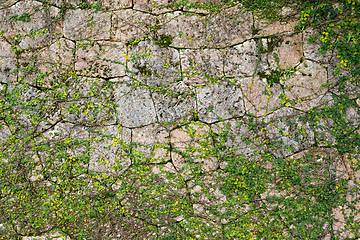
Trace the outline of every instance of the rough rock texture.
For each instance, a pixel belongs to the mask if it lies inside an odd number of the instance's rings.
[[[295,30],[299,13],[286,6],[278,11],[281,21],[269,21],[255,13],[241,10],[241,5],[229,5],[222,1],[192,0],[187,5],[184,1],[152,0],[47,0],[0,0],[0,238],[9,239],[71,239],[59,235],[68,235],[75,239],[156,239],[192,238],[207,239],[254,239],[253,232],[269,223],[290,239],[303,239],[298,235],[289,235],[298,225],[286,216],[276,219],[270,214],[293,208],[300,217],[306,204],[316,204],[340,189],[348,203],[336,200],[323,216],[335,217],[323,225],[325,240],[335,236],[341,239],[356,237],[348,229],[348,217],[360,220],[358,188],[360,181],[359,161],[360,117],[360,88],[356,81],[343,83],[342,75],[333,74],[340,63],[335,50],[319,54],[322,42],[313,38],[320,31],[310,26],[302,31]],[[174,230],[176,237],[166,234]],[[51,212],[43,216],[42,210]],[[318,222],[323,220],[310,215]],[[341,73],[351,73],[344,68]]]

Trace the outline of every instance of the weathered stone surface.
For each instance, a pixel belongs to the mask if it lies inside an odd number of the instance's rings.
[[[270,21],[264,18],[259,18],[258,16],[254,16],[255,21],[254,24],[254,34],[256,37],[265,36],[269,36],[283,33],[288,32],[293,32],[295,27],[298,23],[298,20],[292,20],[281,22],[277,21],[269,22]]]
[[[182,82],[172,84],[169,88],[166,88],[167,95],[162,92],[156,91],[152,93],[152,97],[154,101],[156,111],[159,122],[163,123],[167,122],[172,124],[166,126],[169,128],[175,127],[178,122],[182,120],[192,120],[194,111],[196,103],[194,90],[189,87]]]
[[[94,130],[100,135],[94,134],[93,137],[97,139],[102,138],[99,142],[95,141],[92,145],[94,150],[90,152],[90,156],[89,169],[98,172],[104,172],[121,173],[127,169],[131,163],[131,159],[129,158],[128,154],[130,154],[129,149],[130,148],[125,146],[131,143],[131,130],[127,128],[123,127],[119,127],[116,125],[111,125]],[[108,137],[99,137],[102,135],[110,136]]]
[[[273,84],[273,86],[268,86],[265,79],[260,79],[257,75],[253,78],[250,77],[246,78],[240,79],[240,86],[241,86],[244,98],[246,112],[253,114],[256,116],[262,116],[267,114],[271,112],[280,107],[281,100],[279,98],[283,92],[282,87],[278,84]]]
[[[319,64],[311,61],[306,60],[298,66],[293,76],[286,80],[285,83],[286,87],[285,94],[291,100],[297,101],[298,107],[304,110],[309,110],[312,106],[316,106],[316,104],[320,101],[319,97],[324,95],[328,88],[324,85],[327,83],[327,74],[326,69]]]
[[[191,177],[193,171],[196,171],[196,168],[200,168],[201,170],[206,172],[215,170],[218,166],[218,162],[217,158],[204,151],[209,148],[213,144],[210,135],[210,129],[208,126],[198,122],[199,123],[187,125],[181,128],[173,130],[171,133],[171,145],[174,150],[171,154],[172,161],[177,171],[185,177],[187,178]]]
[[[167,48],[161,47],[153,42],[141,41],[138,45],[131,47],[128,52],[128,57],[133,60],[128,62],[128,67],[130,72],[129,75],[135,78],[145,84],[152,86],[161,86],[168,85],[175,82],[181,78],[180,58],[178,50],[171,48]]]
[[[144,158],[144,162],[148,163],[152,162],[153,163],[168,162],[170,159],[170,135],[168,131],[164,128],[160,126],[156,125],[149,125],[141,128],[137,128],[132,130],[132,141],[138,145],[135,150],[136,151],[135,155],[139,153],[139,157]]]
[[[197,108],[198,116],[199,120],[203,121],[207,123],[212,123],[222,119],[226,120],[234,117],[238,117],[243,115],[245,111],[244,106],[243,96],[240,87],[234,84],[227,82],[223,82],[223,83],[206,86],[202,88],[197,89]]]
[[[138,88],[132,89],[124,84],[120,84],[115,93],[115,98],[116,96],[118,106],[116,110],[121,124],[126,127],[139,127],[153,123],[157,122],[155,109],[153,101],[150,96],[150,93],[146,90]]]
[[[0,21],[0,28],[4,36],[11,44],[16,45],[15,48],[21,51],[21,49],[37,48],[49,45],[56,39],[62,35],[61,23],[55,18],[59,16],[59,9],[52,7],[45,9],[40,2],[29,0],[21,1],[6,9],[0,10],[0,18],[6,21]],[[23,15],[24,13],[26,18],[22,21],[15,18]],[[39,11],[35,11],[38,7]]]
[[[273,142],[278,142],[280,147],[273,150],[274,155],[278,157],[287,157],[298,151],[303,150],[309,147],[315,143],[315,137],[314,133],[311,129],[309,123],[299,122],[299,117],[303,113],[288,107],[284,107],[275,111],[269,115],[265,117],[265,122],[268,122],[266,129],[266,133],[268,138]],[[296,123],[296,124],[289,125],[287,122]]]
[[[296,34],[283,38],[281,43],[278,49],[279,64],[281,69],[286,69],[286,67],[296,67],[300,62],[301,57],[303,56],[302,45],[302,34],[300,34],[302,33]]]
[[[99,2],[95,0],[92,0],[93,2],[101,4],[102,8],[108,11],[119,10],[119,9],[128,8],[133,6],[133,4],[132,0],[103,0]]]
[[[168,0],[135,0],[134,3],[133,9],[142,11],[146,12],[150,12],[154,14],[158,14],[168,12],[172,10],[164,6],[171,4],[170,3],[172,2]]]
[[[319,63],[329,63],[330,60],[332,56],[332,51],[328,51],[324,53],[320,54],[319,51],[320,47],[323,43],[318,40],[314,40],[316,41],[309,43],[310,38],[313,37],[319,33],[313,28],[306,28],[303,34],[303,47],[304,57],[309,60],[315,61]]]
[[[205,17],[196,14],[192,15],[186,15],[179,11],[172,13],[168,13],[163,15],[158,18],[160,21],[162,27],[159,30],[159,35],[162,34],[172,37],[172,42],[170,46],[178,48],[198,48],[205,45],[206,27],[206,21]]]
[[[130,9],[115,11],[112,14],[111,40],[115,41],[119,41],[125,43],[131,40],[136,40],[142,38],[146,35],[149,30],[149,27],[155,25],[155,16]]]
[[[39,86],[47,87],[48,88],[54,85],[53,82],[60,78],[60,76],[66,72],[70,72],[74,68],[73,61],[74,63],[73,52],[75,48],[75,44],[71,41],[64,38],[61,38],[49,46],[36,51],[21,54],[20,63],[20,72],[19,76],[23,77],[24,81]]]
[[[75,10],[68,10],[64,17],[64,36],[70,39],[75,40],[83,39],[88,38],[92,40],[106,40],[110,39],[110,30],[111,24],[110,13],[100,12],[101,11],[96,12],[95,10],[85,10],[77,9]]]
[[[0,9],[4,9],[9,7],[18,2],[19,1],[21,0],[0,0]]]
[[[12,50],[11,45],[7,43],[4,41],[0,41],[0,61],[1,59],[0,66],[0,82],[4,83],[9,82],[13,82],[17,79],[16,78],[15,74],[11,74],[17,69],[16,63],[17,63],[15,54]]]
[[[22,237],[22,240],[46,240],[50,239],[57,240],[70,240],[70,237],[63,236],[59,233],[54,233],[50,234],[46,233],[48,234],[44,234],[40,236],[32,237]]]
[[[194,50],[190,49],[180,50],[181,61],[181,65],[185,82],[189,84],[194,86],[198,86],[207,84],[213,80],[223,77],[223,62],[224,60],[222,51],[215,49],[200,49]]]
[[[251,11],[244,11],[237,6],[236,6],[225,10],[227,11],[222,11],[218,14],[213,14],[208,17],[206,24],[205,46],[210,47],[221,48],[236,45],[234,44],[239,44],[252,37],[252,33],[253,17]]]
[[[126,62],[126,47],[124,43],[118,42],[100,41],[96,43],[86,42],[78,42],[75,57],[75,69],[79,74],[83,74],[88,76],[99,77],[118,77],[125,76]]]
[[[227,77],[244,76],[253,76],[258,60],[257,55],[256,57],[257,52],[257,48],[255,40],[250,40],[240,44],[232,47],[227,50],[224,59],[225,59],[224,64],[224,72]]]
[[[243,155],[248,156],[253,154],[254,148],[250,143],[250,141],[253,137],[246,124],[243,120],[233,119],[222,122],[211,124],[211,129],[218,137],[214,137],[214,141],[221,142],[227,148],[224,150],[220,150],[221,154],[228,154],[227,150],[231,149],[238,155]],[[220,162],[220,169],[225,169],[227,162]],[[226,138],[222,140],[221,136],[226,132]]]

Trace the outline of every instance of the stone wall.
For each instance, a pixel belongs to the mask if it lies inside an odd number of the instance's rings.
[[[52,235],[78,239],[249,239],[262,229],[268,229],[269,239],[280,234],[290,239],[304,239],[311,230],[320,239],[353,238],[359,234],[346,230],[348,215],[358,219],[360,171],[356,168],[359,155],[338,153],[337,123],[331,118],[311,115],[317,111],[331,109],[340,102],[339,96],[345,94],[350,105],[344,104],[344,117],[350,131],[359,134],[360,92],[358,86],[348,82],[345,87],[339,87],[340,78],[333,73],[339,62],[336,51],[319,54],[320,41],[307,41],[318,31],[310,27],[302,31],[295,30],[300,15],[286,6],[278,11],[283,21],[270,21],[238,6],[223,5],[218,13],[205,8],[167,6],[168,1],[154,2],[138,0],[67,1],[1,0],[0,5],[0,88],[1,92],[0,139],[2,185],[0,239],[49,239]],[[309,211],[327,198],[319,191],[330,186],[342,189],[340,198],[316,212]],[[331,195],[337,190],[331,189],[325,195]]]

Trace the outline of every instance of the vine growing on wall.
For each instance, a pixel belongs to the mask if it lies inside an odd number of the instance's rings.
[[[172,46],[175,37],[161,32],[162,24],[145,25],[138,37],[128,39],[122,61],[107,53],[116,48],[105,41],[88,39],[72,40],[61,38],[55,28],[63,19],[68,9],[81,9],[92,14],[105,11],[100,3],[81,2],[77,7],[63,5],[52,19],[53,29],[32,29],[22,35],[9,36],[6,31],[1,31],[1,41],[8,43],[16,63],[0,84],[0,239],[16,239],[53,233],[72,239],[324,239],[328,237],[332,239],[358,239],[360,235],[359,214],[359,154],[360,136],[359,131],[360,9],[359,2],[351,0],[278,1],[248,0],[240,3],[230,2],[198,4],[185,1],[168,4],[168,8],[176,10],[209,10],[211,14],[218,14],[228,7],[235,6],[271,21],[285,21],[279,12],[285,6],[301,11],[295,30],[301,32],[311,27],[317,29],[308,42],[321,42],[319,54],[331,52],[337,60],[333,79],[323,86],[329,88],[329,103],[305,110],[298,108],[295,101],[288,99],[286,82],[297,72],[296,67],[280,68],[279,60],[275,54],[276,69],[268,74],[257,70],[265,50],[258,44],[258,63],[250,82],[252,87],[256,77],[265,79],[267,100],[276,86],[283,91],[280,95],[281,106],[262,115],[246,112],[239,114],[217,116],[217,104],[199,101],[199,95],[208,88],[226,86],[244,99],[236,77],[218,76],[201,70],[193,60],[186,71],[176,59],[177,53],[191,49],[177,49]],[[169,100],[173,107],[190,105],[195,101],[196,108],[189,107],[178,116],[156,115],[157,124],[142,123],[137,126],[127,126],[117,108],[131,104],[120,102],[127,96]],[[22,41],[26,38],[34,39],[49,32],[53,37],[50,45],[57,51],[55,57],[36,48],[26,48]],[[12,24],[32,23],[32,11],[8,17]],[[151,65],[156,53],[165,58],[162,67],[154,70]],[[53,4],[45,1],[33,11],[48,14]],[[95,56],[88,62],[78,65],[85,55]],[[91,23],[85,27],[91,32],[96,21],[90,15]],[[121,77],[112,77],[113,71],[125,71]],[[336,214],[343,217],[340,228],[336,224]],[[150,134],[151,141],[146,141],[146,134]],[[272,53],[274,49],[268,48],[267,53]],[[186,40],[192,42],[192,38],[186,36]],[[259,43],[262,37],[254,37]]]

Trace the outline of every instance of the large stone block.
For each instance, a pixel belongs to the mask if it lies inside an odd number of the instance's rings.
[[[128,62],[129,73],[128,74],[133,77],[137,80],[147,85],[154,86],[165,86],[177,81],[180,80],[181,76],[180,58],[178,50],[171,48],[165,48],[160,46],[153,42],[142,41],[137,45],[131,47],[128,51],[128,56],[132,60]]]
[[[224,54],[222,51],[215,49],[195,49],[197,50],[189,49],[180,50],[182,74],[185,82],[189,84],[194,86],[198,86],[205,85],[212,81],[220,78],[224,75],[223,71],[224,67],[223,65],[224,59]]]
[[[195,109],[196,102],[194,90],[192,89],[182,82],[181,82],[170,85],[170,87],[165,89],[166,93],[159,91],[155,91],[151,94],[154,101],[155,106],[158,119],[160,123],[164,123],[170,129],[177,126],[177,122],[181,124],[181,121],[191,120],[193,118]]]
[[[110,40],[110,30],[111,24],[110,13],[108,13],[92,10],[85,10],[77,9],[73,10],[69,9],[65,14],[64,19],[64,36],[70,39],[74,40],[85,39],[87,38],[93,40]]]
[[[79,74],[83,74],[88,76],[97,77],[103,77],[107,78],[111,77],[120,77],[125,76],[126,68],[126,52],[127,50],[125,44],[121,42],[113,42],[107,41],[89,42],[86,41],[82,42],[77,42],[77,49],[75,55],[75,69]]]
[[[247,76],[252,76],[256,68],[258,60],[257,53],[257,48],[255,40],[250,40],[241,44],[234,46],[226,50],[224,65],[224,72],[227,77],[234,77],[238,76],[242,77]]]
[[[156,17],[152,15],[130,9],[125,10],[113,11],[111,22],[112,22],[111,33],[111,39],[115,41],[119,41],[125,43],[126,43],[132,40],[137,40],[143,37],[148,34],[150,27],[155,25],[156,21],[155,22]]]
[[[150,95],[149,91],[139,88],[135,88],[133,89],[125,84],[120,84],[115,92],[115,96],[117,100],[117,112],[119,119],[120,123],[124,126],[132,128],[135,127],[139,127],[151,124],[157,122],[155,107]]]
[[[207,123],[212,123],[218,121],[221,119],[225,120],[230,118],[242,116],[245,112],[242,92],[240,87],[234,84],[226,82],[221,83],[207,86],[197,89],[197,108],[198,116],[199,120],[203,121]]]
[[[281,106],[280,101],[281,103],[280,97],[283,92],[283,90],[280,84],[274,84],[271,86],[266,83],[266,79],[261,79],[257,76],[254,77],[249,77],[240,79],[240,84],[244,96],[245,108],[247,113],[255,114],[253,115],[258,116],[262,116],[267,114],[275,110]]]
[[[0,61],[1,59],[0,66],[0,82],[5,83],[10,82],[14,82],[16,79],[17,62],[16,55],[13,51],[11,47],[11,45],[4,41],[0,41]]]
[[[21,1],[6,9],[0,10],[0,19],[5,20],[0,22],[0,28],[5,38],[18,49],[19,52],[25,49],[39,48],[51,44],[53,41],[62,36],[62,25],[60,20],[58,19],[60,10],[54,7],[44,8],[40,2],[29,0]]]

